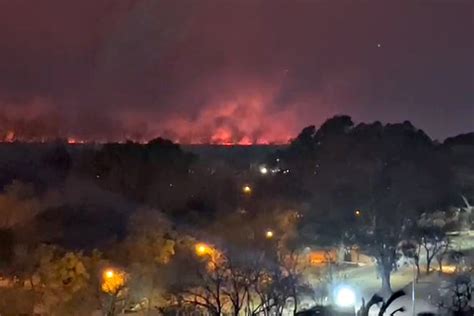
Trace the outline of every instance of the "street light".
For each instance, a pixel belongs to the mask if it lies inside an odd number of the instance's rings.
[[[335,303],[340,307],[345,308],[355,306],[356,300],[356,296],[355,292],[351,287],[347,286],[341,286],[335,289]]]
[[[126,275],[124,271],[118,270],[112,268],[108,268],[103,271],[102,278],[102,282],[101,287],[103,292],[114,295],[118,294],[125,284],[126,279]]]
[[[195,250],[197,255],[202,256],[208,253],[209,253],[210,249],[208,245],[204,243],[198,243],[197,245],[196,243]]]
[[[108,299],[109,301],[107,309],[107,315],[116,315],[117,302],[120,296],[124,293],[121,292],[125,285],[127,276],[125,271],[111,268],[106,268],[108,269],[103,270],[102,277],[101,288],[103,292],[108,294]]]
[[[270,230],[267,230],[265,234],[266,238],[269,239],[273,238],[274,234],[274,232]]]
[[[266,175],[268,172],[268,171],[267,167],[264,166],[260,166],[259,170],[262,175]]]
[[[358,208],[356,211],[355,209],[355,214],[356,216],[360,216],[361,214],[361,212]]]
[[[412,267],[413,273],[412,286],[411,301],[412,299],[412,315],[415,316],[416,307],[415,306],[416,301],[415,290],[415,284],[417,281],[417,271],[416,264],[414,260],[412,260]]]
[[[252,191],[251,187],[248,185],[244,185],[242,189],[243,193],[248,194],[250,194]]]
[[[109,269],[104,272],[104,277],[105,279],[109,279],[113,278],[115,273],[114,272],[112,269]]]
[[[214,271],[224,258],[223,254],[216,248],[212,245],[207,244],[200,242],[202,243],[197,243],[195,246],[195,251],[197,256],[201,257],[207,264],[207,269],[211,271]]]

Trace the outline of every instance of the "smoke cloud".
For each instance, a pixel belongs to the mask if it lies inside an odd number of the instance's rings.
[[[144,141],[161,135],[185,143],[260,143],[285,142],[307,124],[319,124],[333,114],[346,113],[358,120],[398,121],[408,119],[435,137],[441,138],[456,133],[472,130],[473,104],[473,47],[471,29],[472,1],[410,3],[367,1],[361,4],[350,1],[311,1],[125,0],[88,0],[69,2],[58,0],[30,1],[26,0],[0,1],[0,139],[40,140],[58,137],[98,141],[131,139]]]

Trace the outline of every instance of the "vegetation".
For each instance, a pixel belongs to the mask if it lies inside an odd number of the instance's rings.
[[[327,120],[318,130],[313,126],[307,127],[286,147],[270,153],[265,161],[256,161],[254,166],[233,165],[230,160],[214,161],[202,159],[167,140],[157,139],[145,144],[134,143],[97,145],[35,144],[0,144],[0,210],[1,276],[7,283],[1,287],[3,297],[15,297],[16,304],[1,302],[0,313],[8,315],[37,312],[52,315],[84,315],[98,310],[112,316],[124,310],[155,312],[171,315],[176,312],[201,310],[213,315],[281,315],[284,309],[297,313],[305,300],[320,301],[330,290],[316,292],[307,275],[318,276],[320,285],[330,287],[333,281],[331,260],[327,260],[327,266],[311,267],[305,255],[307,249],[323,249],[329,258],[340,249],[355,249],[374,260],[381,280],[381,294],[391,294],[391,276],[401,255],[411,258],[421,274],[420,264],[424,264],[428,274],[436,261],[441,272],[444,263],[453,253],[447,232],[472,228],[471,204],[474,192],[474,144],[469,136],[458,136],[439,144],[409,123],[383,125],[379,123],[354,125],[349,116],[338,116]]]

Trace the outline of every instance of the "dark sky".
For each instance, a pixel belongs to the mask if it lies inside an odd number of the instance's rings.
[[[330,116],[343,113],[351,114],[356,122],[380,120],[386,122],[409,120],[435,138],[441,139],[451,135],[474,130],[474,2],[470,0],[366,1],[322,0],[265,1],[249,0],[86,0],[76,1],[54,0],[0,0],[0,137],[37,137],[67,136],[95,140],[132,138],[144,139],[162,135],[184,142],[251,142],[282,141],[297,134],[300,129],[309,124],[319,124]]]

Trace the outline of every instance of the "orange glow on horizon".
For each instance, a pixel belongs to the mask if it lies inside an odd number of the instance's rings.
[[[211,142],[213,143],[196,141],[188,142],[182,142],[179,140],[171,140],[175,143],[182,145],[210,145],[231,147],[232,146],[236,146],[273,145],[286,145],[290,142],[260,142],[260,141],[252,143],[253,142],[244,142],[240,141],[236,142],[225,141],[221,142]],[[5,137],[4,139],[0,139],[0,143],[16,143],[14,142],[23,143],[48,143],[53,142],[57,139],[52,138],[50,139],[45,138],[31,139],[14,139]],[[127,141],[123,140],[105,140],[101,141],[91,140],[83,140],[69,139],[69,137],[66,141],[68,145],[89,144],[97,144],[116,143],[123,144]],[[145,144],[149,141],[143,141],[139,142],[137,141],[136,143]]]
[[[297,124],[297,111],[289,107],[280,108],[275,105],[278,87],[270,86],[259,83],[255,83],[239,88],[238,92],[220,96],[202,107],[194,118],[190,118],[186,113],[178,115],[169,114],[160,120],[150,122],[150,116],[140,116],[133,113],[126,113],[118,118],[122,126],[120,130],[113,131],[103,130],[98,126],[94,126],[94,131],[83,135],[72,130],[62,131],[57,117],[48,115],[48,109],[39,110],[41,115],[41,122],[40,126],[22,124],[23,118],[27,113],[7,112],[10,117],[9,125],[0,126],[0,142],[28,142],[35,143],[62,140],[71,145],[90,143],[95,143],[99,144],[113,142],[123,143],[128,140],[143,144],[157,137],[161,137],[182,145],[191,144],[234,146],[269,145],[273,144],[278,145],[288,144],[292,137],[296,136],[299,128]]]
[[[86,116],[69,117],[66,112],[57,111],[56,106],[47,99],[37,99],[20,107],[6,106],[0,114],[0,142],[28,142],[33,143],[61,141],[71,145],[89,143],[103,144],[112,142],[123,143],[128,140],[138,143],[146,143],[154,138],[161,137],[179,144],[204,144],[230,146],[271,145],[288,144],[291,139],[296,136],[305,123],[301,122],[301,117],[307,104],[317,102],[313,98],[309,101],[305,96],[292,100],[290,104],[280,104],[282,78],[276,77],[271,81],[262,81],[257,78],[244,77],[230,85],[225,84],[221,89],[213,88],[203,101],[198,104],[183,105],[179,107],[180,111],[165,111],[158,116],[152,110],[143,113],[130,110],[114,113],[109,117],[108,113],[97,121]],[[196,95],[210,88],[205,81],[189,88]],[[113,124],[108,124],[111,118]]]
[[[18,134],[13,130],[0,131],[0,143],[12,143],[16,142],[23,143],[47,143],[61,140],[65,141],[68,145],[87,144],[123,143],[129,140],[137,143],[144,144],[148,143],[148,141],[158,137],[169,139],[175,143],[183,145],[207,145],[230,146],[241,146],[264,145],[282,145],[289,144],[290,140],[290,136],[286,137],[287,141],[270,141],[265,138],[252,139],[252,138],[246,135],[239,139],[236,138],[229,129],[223,128],[218,128],[212,135],[210,139],[186,138],[167,137],[163,135],[150,136],[149,140],[136,140],[132,138],[122,139],[105,139],[81,138],[73,136],[63,137],[50,137],[46,136],[42,137],[37,136],[27,137]]]
[[[263,83],[259,81],[246,80],[240,84],[211,98],[203,108],[191,118],[182,115],[169,117],[164,120],[162,127],[165,132],[165,138],[179,139],[180,143],[189,144],[242,145],[288,144],[291,138],[295,137],[300,129],[298,109],[303,102],[295,101],[294,106],[279,106],[279,83]]]
[[[85,140],[77,139],[73,137],[70,137],[67,139],[67,143],[72,145],[77,144],[83,144],[88,143]]]

